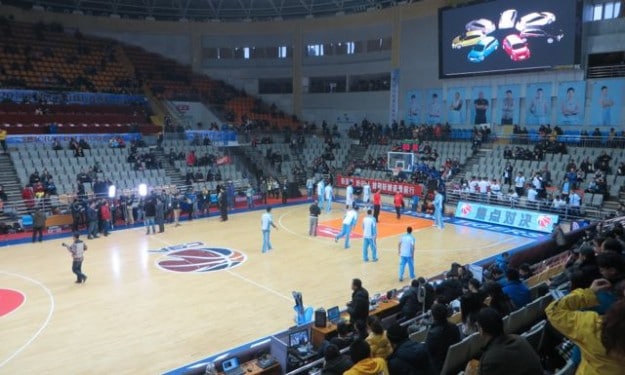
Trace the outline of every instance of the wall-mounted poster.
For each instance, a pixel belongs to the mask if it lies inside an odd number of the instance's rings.
[[[426,92],[425,102],[426,118],[426,122],[429,124],[435,124],[442,123],[443,110],[443,106],[442,89],[428,89]]]
[[[546,125],[550,123],[551,115],[551,83],[535,83],[527,85],[525,98],[527,114],[526,115],[526,124],[533,126]]]
[[[491,122],[491,99],[492,97],[491,88],[487,86],[477,86],[471,88],[472,98],[470,107],[471,111],[471,123],[477,125],[482,124],[486,124]]]
[[[510,85],[503,85],[498,87],[498,108],[499,118],[494,121],[498,120],[501,125],[510,125],[519,124],[520,108],[520,85],[514,84]]]
[[[593,80],[591,93],[592,92],[590,109],[591,111],[591,124],[594,126],[607,126],[620,127],[623,98],[624,80],[620,79],[605,79],[603,80]]]
[[[466,114],[466,104],[465,89],[456,87],[457,88],[448,88],[447,93],[447,101],[448,115],[447,122],[452,125],[458,125],[465,124]]]
[[[558,102],[557,107],[557,124],[562,125],[582,125],[584,120],[585,81],[574,81],[570,82],[560,82],[558,88],[558,93],[557,98]]]
[[[406,97],[406,114],[405,116],[407,124],[413,124],[417,125],[422,123],[421,117],[422,107],[422,92],[419,90],[412,90],[407,92]]]

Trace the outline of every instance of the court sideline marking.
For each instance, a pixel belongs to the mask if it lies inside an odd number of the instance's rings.
[[[55,301],[52,293],[49,288],[39,281],[24,275],[3,271],[0,271],[0,274],[4,274],[10,276],[16,277],[30,282],[40,287],[48,296],[50,300],[50,308],[47,316],[40,328],[31,336],[29,340],[25,343],[12,354],[5,359],[0,363],[0,369],[4,366],[10,361],[17,356],[34,342],[47,327],[51,319],[55,309]]]
[[[285,295],[276,290],[273,289],[265,285],[263,285],[257,282],[235,272],[230,270],[226,270],[225,272],[242,280],[252,285],[262,289],[275,295],[287,300],[287,301],[292,302],[292,298]],[[160,242],[168,246],[173,246],[174,244],[159,237],[153,236],[151,238]]]

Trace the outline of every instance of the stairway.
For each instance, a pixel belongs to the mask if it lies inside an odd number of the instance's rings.
[[[8,197],[7,204],[10,204],[17,209],[18,215],[25,214],[25,208],[22,202],[21,193],[21,185],[17,173],[11,160],[8,154],[2,154],[0,157],[0,183],[4,188],[4,190]],[[0,220],[2,221],[10,219],[4,213],[0,213]]]
[[[165,170],[166,176],[170,178],[172,185],[176,186],[179,190],[186,186],[184,177],[180,173],[175,167],[169,164],[168,156],[164,153],[163,149],[156,147],[153,152],[157,159],[162,165],[163,169]]]
[[[360,144],[354,143],[352,143],[345,159],[344,166],[343,164],[342,168],[346,168],[349,164],[350,161],[363,160],[364,160],[367,152],[368,147]]]

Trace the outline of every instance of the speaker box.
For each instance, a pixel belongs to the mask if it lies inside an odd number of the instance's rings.
[[[326,327],[327,323],[327,315],[325,309],[321,308],[316,310],[314,316],[314,321],[315,327],[321,328]]]

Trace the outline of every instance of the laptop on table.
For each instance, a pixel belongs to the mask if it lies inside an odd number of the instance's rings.
[[[222,364],[222,368],[225,375],[244,375],[245,371],[241,368],[238,358],[234,357],[223,362]]]

